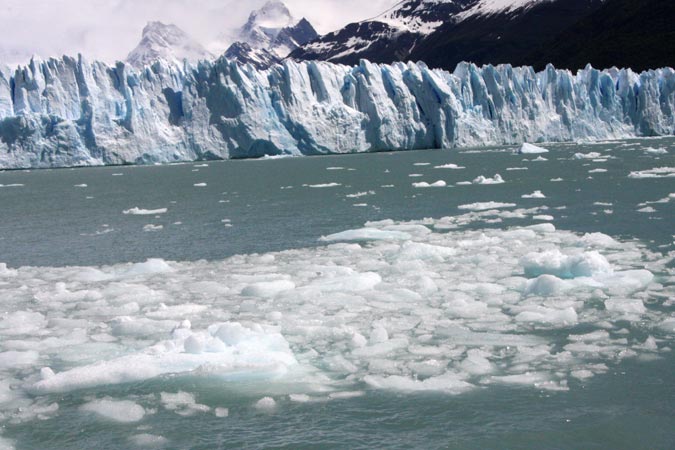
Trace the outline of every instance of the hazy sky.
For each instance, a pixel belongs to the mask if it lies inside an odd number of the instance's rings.
[[[11,64],[22,62],[33,53],[45,57],[82,52],[90,59],[101,59],[107,61],[125,58],[129,51],[138,43],[144,25],[151,20],[157,20],[178,25],[205,45],[213,41],[216,36],[229,29],[243,25],[249,13],[263,5],[266,0],[243,1],[239,0],[0,0],[0,28],[2,35],[0,42],[0,62]],[[332,31],[348,23],[371,17],[396,4],[398,0],[287,0],[286,3],[297,20],[304,16],[310,20],[320,33]]]

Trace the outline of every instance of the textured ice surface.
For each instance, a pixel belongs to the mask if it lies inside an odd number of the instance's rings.
[[[588,67],[576,74],[550,66],[540,73],[528,67],[458,65],[454,72],[430,69],[423,64],[376,65],[365,61],[355,67],[313,62],[296,63],[289,60],[264,72],[222,59],[191,65],[170,65],[161,61],[139,70],[120,62],[112,67],[100,62],[87,62],[83,57],[42,60],[36,59],[10,73],[0,73],[0,168],[72,166],[133,163],[146,164],[205,159],[256,157],[267,155],[306,155],[391,150],[421,149],[531,142],[597,140],[672,134],[675,106],[675,72],[670,67],[638,74],[628,69],[599,71]]]
[[[670,300],[674,295],[668,257],[652,252],[636,241],[622,242],[600,233],[581,235],[558,230],[551,224],[505,229],[468,229],[478,221],[535,216],[544,209],[494,203],[467,205],[465,215],[405,223],[382,221],[324,238],[325,246],[265,254],[239,255],[221,261],[167,262],[160,260],[106,267],[0,268],[4,311],[0,319],[0,421],[25,422],[61,414],[53,399],[95,387],[99,397],[81,397],[80,411],[93,413],[105,420],[139,422],[158,409],[184,416],[203,414],[226,416],[224,411],[202,403],[194,392],[169,390],[141,399],[105,392],[112,385],[157,381],[178,375],[198,383],[202,378],[255,392],[250,406],[268,414],[284,407],[279,397],[290,393],[292,402],[327,401],[358,396],[374,388],[404,392],[433,391],[453,395],[501,384],[548,390],[575,389],[571,380],[586,380],[607,372],[624,358],[655,358],[672,346],[675,331]]]

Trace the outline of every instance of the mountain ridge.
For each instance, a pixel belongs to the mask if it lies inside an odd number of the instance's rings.
[[[289,57],[296,60],[321,60],[344,64],[357,64],[361,58],[380,63],[423,61],[431,67],[451,70],[463,60],[480,64],[512,64],[516,66],[529,65],[542,70],[549,62],[560,68],[583,69],[589,62],[600,67],[632,67],[638,70],[672,65],[675,52],[675,33],[671,24],[675,21],[675,2],[667,0],[646,0],[639,2],[623,0],[405,0],[374,18],[353,23],[318,38],[292,52]]]

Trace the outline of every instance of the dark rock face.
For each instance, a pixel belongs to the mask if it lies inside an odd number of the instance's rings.
[[[290,57],[299,60],[322,60],[353,65],[363,58],[382,63],[401,61],[423,61],[432,67],[452,70],[461,60],[480,64],[497,64],[530,65],[540,70],[550,63],[560,68],[579,69],[590,63],[596,67],[631,67],[636,70],[672,66],[675,59],[675,4],[672,0],[556,0],[517,4],[511,9],[489,12],[482,10],[485,0],[461,0],[442,2],[410,0],[374,19],[353,24],[315,40],[293,52]]]

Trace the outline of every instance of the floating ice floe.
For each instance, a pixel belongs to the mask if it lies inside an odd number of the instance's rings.
[[[549,150],[532,144],[527,143],[523,143],[519,150],[518,151],[519,154],[536,154],[549,153]]]
[[[413,187],[416,188],[429,188],[446,187],[447,183],[446,182],[442,180],[438,180],[438,181],[432,183],[424,182],[413,183]]]
[[[634,171],[629,174],[629,178],[639,179],[648,178],[666,178],[675,177],[675,167],[662,167],[641,171]]]
[[[598,159],[603,158],[602,154],[598,152],[590,152],[585,154],[583,153],[575,153],[573,156],[574,159],[581,160],[594,160]]]
[[[527,199],[545,199],[546,197],[541,191],[537,190],[538,191],[535,191],[531,194],[527,194],[522,196],[522,198]]]
[[[668,150],[667,149],[662,147],[658,148],[650,147],[645,147],[641,149],[646,153],[650,154],[661,155],[668,154]]]
[[[339,183],[333,182],[329,182],[331,183],[314,184],[310,185],[305,185],[306,187],[313,188],[325,188],[338,187],[342,185]]]
[[[441,169],[460,170],[465,169],[465,167],[457,165],[458,164],[449,163],[447,164],[436,166],[433,168],[437,169]]]
[[[125,423],[131,423],[140,421],[144,417],[146,413],[143,407],[134,402],[127,400],[116,400],[109,398],[103,398],[105,399],[93,400],[81,406],[80,410],[84,412],[93,413],[104,419],[116,422]]]
[[[360,192],[352,194],[348,194],[344,197],[349,198],[359,198],[371,195],[375,195],[375,191],[363,191],[365,192]]]
[[[157,215],[164,214],[168,212],[167,208],[154,209],[152,210],[147,209],[143,209],[136,207],[123,211],[123,214],[128,215]]]
[[[473,180],[472,184],[485,185],[501,184],[505,182],[501,176],[502,175],[496,174],[494,177],[490,178],[481,175]]]
[[[478,211],[482,211],[494,209],[513,208],[518,205],[512,203],[490,202],[480,202],[476,203],[461,205],[457,208],[463,210]]]

